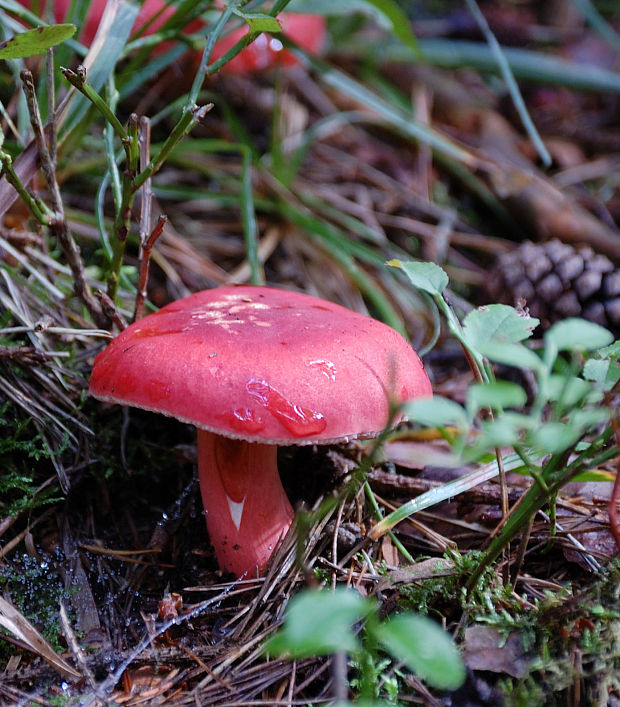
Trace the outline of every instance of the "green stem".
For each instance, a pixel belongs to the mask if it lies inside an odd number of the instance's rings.
[[[588,449],[551,481],[548,477],[551,472],[547,468],[543,469],[542,475],[546,483],[546,488],[537,483],[533,484],[514,509],[501,531],[492,541],[479,565],[467,583],[467,588],[470,592],[476,585],[486,568],[491,565],[513,538],[516,533],[538,512],[563,485],[586,468],[592,468],[614,457],[618,451],[615,446],[600,453],[592,458],[587,458],[596,450]],[[606,435],[599,440],[603,443]]]
[[[464,336],[461,324],[442,294],[433,295],[436,302],[446,321],[451,332],[459,342],[466,353],[470,363],[475,370],[473,372],[478,375],[481,381],[488,383],[491,379],[488,370],[484,364],[484,360],[481,355],[475,348],[471,347],[466,337]]]
[[[127,157],[127,163],[122,175],[121,190],[121,200],[116,212],[114,227],[116,238],[113,243],[113,255],[110,274],[107,283],[107,294],[114,303],[117,294],[127,238],[131,227],[131,212],[137,189],[134,186],[134,180],[139,167],[138,118],[136,114],[132,114],[129,119],[128,128],[126,136],[122,141]]]
[[[290,2],[292,0],[276,0],[276,1],[270,11],[269,14],[275,17],[283,11]]]
[[[379,506],[368,481],[364,481],[364,488],[365,494],[373,509],[377,520],[381,521],[383,517]],[[394,533],[390,530],[388,534],[393,544],[406,560],[412,564],[414,564],[415,560]]]
[[[110,123],[106,123],[104,130],[104,137],[105,149],[112,192],[115,209],[119,209],[122,199],[122,193],[121,180],[117,163],[117,157],[115,152],[114,139],[114,129]],[[115,87],[112,76],[108,83],[108,92],[110,107],[114,110],[118,102],[119,94]]]
[[[64,67],[60,68],[63,76],[95,106],[114,130],[124,145],[127,138],[127,132],[114,113],[102,97],[90,86],[86,80],[86,69],[81,65],[74,71]]]
[[[220,152],[237,153],[241,156],[240,203],[245,248],[247,261],[250,268],[250,283],[257,285],[264,284],[264,274],[258,251],[258,232],[255,203],[252,185],[253,154],[249,145],[242,143],[230,143],[223,140],[202,140],[198,139],[192,141],[191,151],[198,149],[202,152]],[[178,157],[184,155],[184,149],[182,145],[175,155],[178,164],[194,167],[196,161],[192,159],[191,165],[186,159],[179,161]],[[238,184],[239,180],[235,178]]]
[[[228,61],[230,52],[236,49],[237,44],[227,53],[211,66],[208,65],[213,48],[225,25],[228,21],[232,13],[234,7],[233,3],[229,3],[211,31],[209,32],[199,67],[194,78],[188,99],[188,105],[192,106],[196,104],[202,86],[207,73],[212,74],[220,68],[217,62]]]
[[[126,165],[122,177],[120,201],[116,203],[116,214],[114,226],[117,238],[114,242],[111,269],[107,283],[108,296],[114,301],[117,293],[119,280],[125,249],[125,244],[130,228],[131,210],[135,194],[133,182],[139,166],[139,153],[137,123],[137,116],[131,115],[127,129],[122,125],[109,105],[87,82],[85,68],[81,65],[75,71],[61,66],[61,71],[66,79],[91,102],[100,113],[119,138],[124,148],[126,159]]]
[[[258,229],[256,221],[253,199],[252,176],[252,151],[244,144],[242,151],[241,209],[246,255],[251,272],[250,283],[254,285],[264,284],[264,275],[258,252],[258,240],[257,235]]]

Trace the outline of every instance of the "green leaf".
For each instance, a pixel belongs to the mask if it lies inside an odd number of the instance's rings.
[[[475,449],[478,451],[510,446],[514,445],[519,441],[520,435],[519,427],[513,423],[510,419],[503,415],[492,421],[488,421],[483,424],[479,435],[475,442]]]
[[[404,407],[404,413],[406,418],[415,422],[432,427],[443,427],[453,424],[463,429],[469,427],[469,419],[464,408],[457,403],[449,399],[436,396],[431,399],[420,399],[407,403]]]
[[[479,348],[479,353],[492,361],[527,370],[538,371],[543,370],[543,364],[537,355],[521,343],[504,343],[497,341],[492,341]]]
[[[534,429],[540,424],[540,420],[535,416],[521,412],[519,412],[508,410],[501,415],[501,419],[508,422],[516,428],[521,429]]]
[[[530,433],[529,439],[532,444],[539,448],[540,452],[558,454],[573,446],[581,436],[581,432],[577,426],[559,422],[552,421],[544,423],[539,427]]]
[[[497,381],[497,382],[473,384],[469,386],[467,393],[467,402],[466,406],[471,416],[474,415],[479,409],[488,407],[496,410],[511,407],[520,408],[525,404],[527,397],[526,393],[522,387],[517,384],[506,381]]]
[[[585,363],[583,372],[586,379],[595,382],[602,390],[609,391],[620,379],[620,364],[614,360],[606,359],[601,360],[595,359],[590,359]]]
[[[549,376],[548,383],[548,400],[561,402],[564,407],[572,407],[582,402],[593,390],[592,385],[579,377],[567,375],[554,375]]]
[[[539,320],[519,313],[516,309],[508,305],[500,304],[492,304],[472,311],[465,318],[463,324],[465,336],[473,348],[480,351],[493,342],[504,342],[517,343],[531,336],[532,332],[539,324]]]
[[[402,261],[395,259],[390,261],[386,264],[402,269],[415,287],[432,295],[440,295],[443,290],[447,287],[449,280],[448,276],[443,269],[434,263],[426,262]]]
[[[265,32],[274,33],[282,33],[282,27],[277,19],[270,15],[262,13],[246,13],[234,8],[233,13],[240,17],[248,24],[250,33],[252,34]]]
[[[515,77],[529,82],[565,86],[573,90],[578,90],[620,93],[620,74],[616,71],[577,61],[572,61],[540,51],[502,46],[502,50]],[[452,38],[442,39],[419,39],[419,45],[427,65],[448,68],[462,69],[466,67],[472,67],[483,73],[495,73],[499,71],[497,61],[487,42],[476,42]],[[410,62],[416,59],[404,46],[398,44],[393,50],[389,46],[382,54],[385,61]]]
[[[364,4],[375,9],[381,13],[390,23],[392,32],[403,44],[407,45],[421,58],[421,53],[414,35],[411,29],[411,24],[397,3],[392,0],[365,0]],[[343,1],[339,0],[338,5]]]
[[[615,479],[615,474],[608,471],[592,470],[583,472],[571,478],[573,482],[584,482],[591,481],[600,483],[601,482],[613,482]]]
[[[471,152],[442,133],[424,123],[414,119],[410,110],[368,88],[366,84],[357,81],[346,73],[324,63],[315,66],[321,71],[321,79],[322,83],[363,105],[369,111],[375,112],[380,120],[386,122],[385,127],[394,131],[409,140],[427,145],[435,151],[445,159],[453,160],[459,164],[474,169],[478,166],[478,158]]]
[[[613,340],[612,334],[602,326],[579,318],[569,318],[558,322],[551,326],[544,336],[546,346],[550,345],[558,351],[571,350],[594,351],[610,344]]]
[[[469,346],[483,356],[492,361],[529,370],[540,370],[542,366],[540,359],[520,342],[530,336],[533,330],[538,325],[539,320],[519,313],[516,309],[510,306],[501,304],[492,304],[473,311],[466,316],[463,323],[463,330],[464,336]]]
[[[375,626],[374,631],[377,639],[393,657],[404,662],[417,676],[432,686],[441,689],[454,690],[461,686],[465,679],[465,670],[462,660],[454,643],[447,633],[431,620],[425,617],[407,613],[400,615]]]
[[[358,650],[360,646],[352,628],[353,624],[368,614],[373,610],[374,604],[360,596],[356,591],[337,589],[333,591],[320,591],[310,590],[302,591],[291,600],[288,606],[284,626],[265,644],[264,651],[272,655],[286,654],[294,658],[332,654],[340,651],[353,652]]]
[[[537,445],[541,451],[555,454],[560,453],[574,446],[581,437],[598,426],[608,422],[610,414],[610,409],[603,407],[583,409],[575,408],[566,422],[552,421],[547,422],[532,431],[529,436],[530,441]]]
[[[570,416],[570,423],[576,427],[582,434],[597,426],[608,422],[611,414],[609,408],[602,406],[594,408],[587,408],[583,409],[579,408],[574,409]]]
[[[583,374],[586,379],[598,383],[601,387],[605,384],[610,367],[610,359],[590,359],[584,364]]]
[[[600,350],[599,354],[604,358],[610,358],[616,360],[620,358],[620,339],[610,345]]]
[[[19,34],[8,40],[0,43],[0,59],[9,59],[24,58],[35,55],[43,54],[49,49],[72,37],[76,31],[76,26],[72,24],[61,24],[35,28]]]

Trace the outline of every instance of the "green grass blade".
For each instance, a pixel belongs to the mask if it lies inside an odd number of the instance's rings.
[[[620,51],[620,36],[615,30],[602,16],[590,0],[570,0],[574,6],[578,8],[592,28],[611,46],[617,51]]]
[[[128,39],[139,8],[128,3],[122,3],[119,7],[116,15],[113,19],[104,41],[98,42],[94,50],[89,53],[84,61],[87,66],[87,79],[90,86],[97,92],[101,91],[110,76],[114,71],[118,60]],[[84,96],[76,95],[73,100],[64,119],[62,138],[65,139],[75,128],[79,127],[90,107],[90,103]]]
[[[437,131],[416,121],[412,115],[406,113],[368,89],[363,85],[346,74],[323,63],[313,61],[323,82],[372,110],[382,117],[391,126],[406,137],[427,145],[438,152],[457,161],[473,167],[478,166],[479,160],[470,152]]]
[[[516,48],[504,48],[503,53],[513,74],[516,78],[544,84],[564,86],[576,90],[611,92],[616,93],[620,92],[620,73],[581,63],[574,62],[539,52]],[[432,65],[444,68],[460,68],[466,66],[482,71],[497,73],[497,64],[487,44],[461,40],[421,39],[419,43],[426,62]],[[417,62],[415,55],[401,44],[392,43],[381,55],[382,60]]]
[[[539,134],[528,112],[513,73],[503,51],[491,30],[484,16],[475,0],[465,0],[469,8],[481,30],[497,63],[499,69],[507,86],[514,105],[526,130],[536,149],[543,163],[547,168],[551,165],[552,159]]]
[[[498,462],[494,461],[441,486],[430,490],[404,504],[387,516],[373,528],[370,533],[371,539],[376,539],[402,521],[414,514],[456,496],[496,477],[499,473]],[[505,471],[511,471],[523,467],[523,461],[517,454],[511,454],[503,458]]]

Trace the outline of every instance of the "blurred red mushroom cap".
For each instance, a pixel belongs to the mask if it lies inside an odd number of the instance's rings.
[[[282,46],[282,42],[275,36],[262,34],[224,66],[223,71],[238,74],[248,74],[278,65],[290,66],[297,63],[296,57]],[[317,53],[323,48],[326,38],[326,22],[323,16],[285,12],[278,16],[278,20],[287,36],[308,52]],[[158,31],[175,12],[175,8],[163,0],[144,0],[133,26],[132,32],[137,32],[149,23],[145,31],[147,35]],[[88,46],[92,41],[98,29],[106,4],[107,0],[92,0],[86,15],[84,25],[78,35],[78,39]],[[219,58],[249,31],[246,25],[234,30],[219,40],[214,47],[211,58],[211,62]],[[51,7],[55,22],[65,22],[72,0],[47,0],[47,7]],[[204,25],[201,20],[194,20],[185,30],[191,32],[198,32]],[[32,0],[19,0],[22,5],[29,8],[33,5]],[[45,16],[46,1],[40,3],[42,16]],[[196,59],[200,58],[202,52],[196,52]]]

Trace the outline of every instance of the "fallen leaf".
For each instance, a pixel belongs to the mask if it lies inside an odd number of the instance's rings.
[[[57,670],[62,673],[77,678],[82,678],[81,674],[55,653],[50,645],[30,622],[6,599],[0,597],[0,625],[2,626],[22,642],[27,645],[30,650],[44,659]]]
[[[512,632],[507,637],[503,635],[495,628],[488,626],[473,626],[465,629],[465,646],[463,656],[466,666],[471,670],[480,670],[506,674],[518,679],[527,673],[529,659],[524,650],[521,636],[518,631]]]
[[[401,569],[394,570],[388,573],[388,577],[380,580],[376,587],[376,591],[380,591],[388,589],[396,584],[410,583],[430,578],[451,575],[454,571],[454,562],[446,558],[431,558],[416,563]]]

